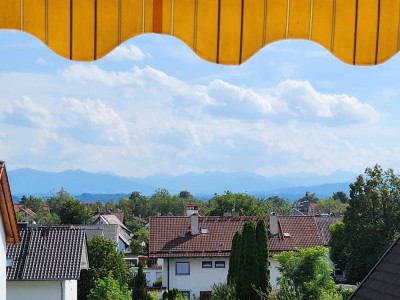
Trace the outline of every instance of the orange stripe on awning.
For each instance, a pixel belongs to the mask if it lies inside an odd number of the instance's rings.
[[[153,17],[153,32],[156,33],[162,33],[163,15],[163,0],[154,0]]]

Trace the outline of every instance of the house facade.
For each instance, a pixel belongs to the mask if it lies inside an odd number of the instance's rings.
[[[82,269],[88,269],[88,260],[85,233],[83,229],[64,227],[36,227],[38,226],[28,227],[26,224],[20,231],[21,244],[15,245],[7,245],[7,257],[11,258],[11,263],[7,270],[7,290],[6,295],[7,299],[20,300],[51,300],[55,299],[72,300],[77,300],[77,283]]]
[[[7,245],[16,244],[20,242],[18,231],[16,218],[13,206],[12,198],[10,189],[5,165],[3,161],[0,161],[0,299],[6,299],[6,277],[7,279],[6,270],[8,262],[6,253],[7,251]]]
[[[163,258],[163,286],[167,289],[177,288],[190,297],[208,298],[211,292],[213,284],[226,282],[229,265],[229,258],[232,239],[236,231],[242,230],[244,224],[249,221],[257,222],[258,217],[236,216],[214,217],[202,217],[194,214],[186,217],[160,217],[150,218],[150,237],[149,252],[150,258]],[[295,250],[299,248],[308,248],[322,245],[321,236],[314,217],[308,216],[271,216],[264,219],[269,232],[270,264],[271,285],[277,289],[277,279],[279,275],[273,255],[285,251]]]
[[[117,226],[118,236],[117,244],[118,248],[122,253],[126,253],[129,252],[129,249],[132,238],[132,236],[131,232],[116,215],[112,214],[107,214],[105,215],[98,215],[95,219],[94,224],[97,225],[112,225]]]

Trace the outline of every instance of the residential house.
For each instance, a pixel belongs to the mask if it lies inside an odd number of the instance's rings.
[[[350,300],[389,300],[400,299],[400,235],[367,275],[349,299]]]
[[[16,214],[20,216],[24,221],[31,223],[36,220],[37,216],[37,214],[32,210],[24,205],[20,204],[14,204],[14,209]],[[43,205],[42,209],[44,210],[42,211],[49,211],[49,205]]]
[[[7,245],[7,256],[13,260],[7,270],[7,299],[20,300],[52,300],[56,299],[71,300],[77,300],[77,281],[80,277],[80,273],[82,269],[88,269],[88,259],[85,233],[83,229],[64,227],[28,227],[26,224],[20,231],[21,244],[15,245]]]
[[[342,220],[342,217],[340,216],[323,215],[319,215],[315,217],[315,218],[318,228],[319,228],[322,240],[323,246],[328,247],[328,251],[329,249],[330,233],[330,226],[334,223],[340,220]],[[329,259],[330,266],[333,270],[333,275],[335,279],[336,282],[343,282],[345,279],[345,275],[344,271],[337,267],[336,267],[334,263]],[[330,254],[328,254],[328,257],[330,257]]]
[[[118,248],[121,252],[125,253],[129,252],[129,248],[132,238],[132,236],[131,232],[116,215],[112,214],[108,214],[106,215],[97,215],[94,222],[95,225],[118,225]]]
[[[75,225],[76,228],[80,228],[85,230],[86,236],[88,241],[90,241],[93,237],[98,236],[102,236],[116,244],[117,249],[124,253],[125,249],[125,243],[123,239],[124,237],[121,236],[119,228],[119,225],[113,224],[95,224],[91,225]],[[121,249],[120,246],[122,243],[123,247]]]
[[[182,217],[158,217],[150,218],[150,237],[149,252],[150,258],[163,258],[163,287],[168,289],[177,288],[187,295],[203,298],[209,297],[212,284],[226,281],[229,264],[229,258],[232,240],[236,231],[242,230],[244,224],[248,221],[257,222],[258,217],[240,216],[212,217],[202,217],[195,213],[190,216]],[[273,215],[265,219],[270,235],[270,261],[271,280],[272,286],[277,287],[277,279],[279,275],[273,255],[283,251],[294,250],[298,248],[308,248],[316,246],[322,246],[321,236],[314,217],[310,216],[277,216]]]
[[[37,214],[29,208],[19,204],[14,204],[14,207],[15,213],[25,221],[31,223],[37,218]]]
[[[3,161],[0,161],[0,299],[6,299],[6,266],[11,262],[7,258],[6,254],[7,250],[7,245],[11,245],[18,244],[20,241],[15,213],[13,205],[12,198],[5,165]]]

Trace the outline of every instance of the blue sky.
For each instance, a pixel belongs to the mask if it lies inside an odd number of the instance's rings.
[[[327,174],[338,169],[359,172],[376,163],[400,170],[400,61],[398,55],[382,65],[371,67],[356,67],[345,64],[315,43],[295,40],[279,42],[266,47],[240,66],[225,66],[209,63],[196,56],[185,44],[172,37],[157,35],[143,35],[130,40],[99,61],[88,63],[71,62],[55,54],[34,37],[17,31],[0,31],[0,159],[5,160],[9,169],[28,167],[51,171],[78,169],[96,172],[109,172],[125,176],[141,177],[157,173],[181,174],[188,172],[222,171],[226,172],[241,171],[254,172],[267,176],[303,171]]]

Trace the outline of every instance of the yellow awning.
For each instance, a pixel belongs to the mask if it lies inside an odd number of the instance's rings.
[[[128,39],[144,33],[159,33],[174,36],[183,41],[201,57],[211,62],[236,65],[245,61],[263,47],[273,42],[286,39],[302,39],[314,41],[322,46],[346,63],[358,65],[372,65],[384,62],[399,51],[399,30],[400,0],[0,0],[0,28],[17,29],[34,35],[63,57],[75,60],[90,61],[100,58]]]

